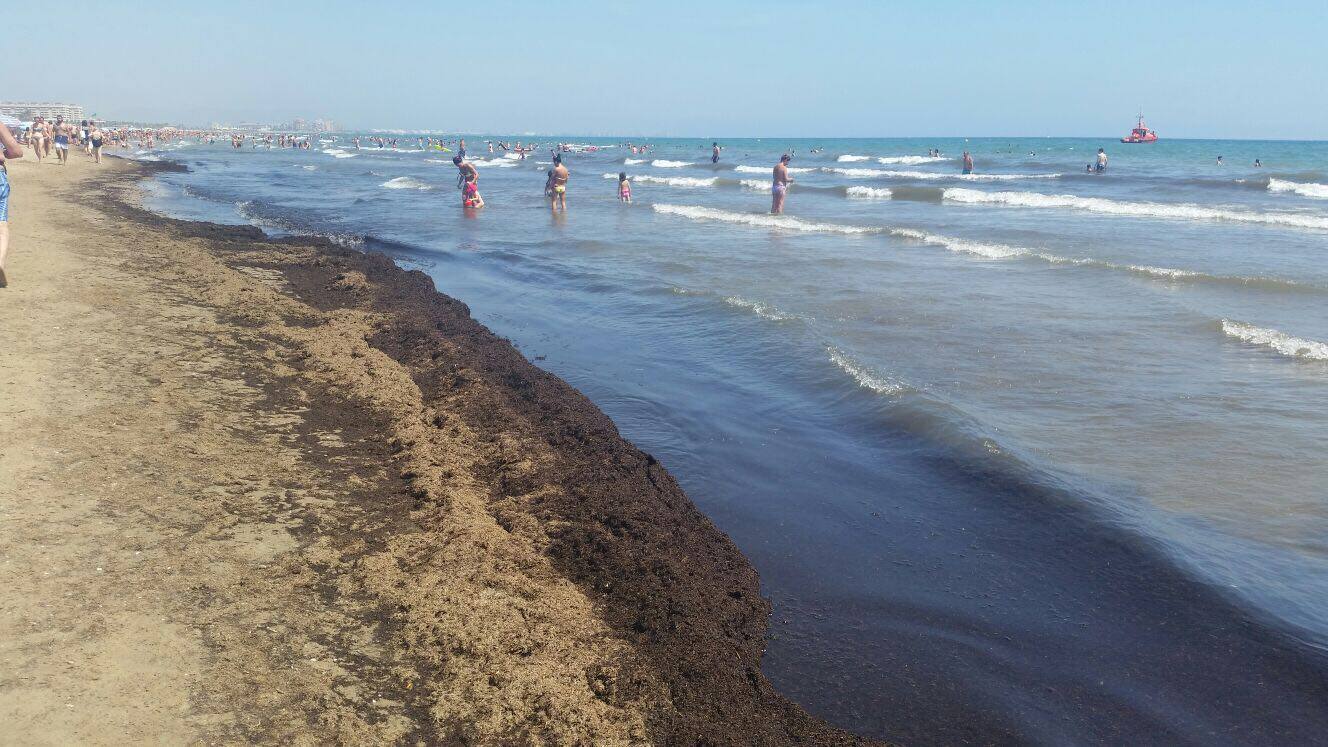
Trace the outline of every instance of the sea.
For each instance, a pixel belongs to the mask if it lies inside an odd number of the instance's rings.
[[[626,138],[466,135],[486,208],[463,211],[450,152],[420,148],[411,132],[396,147],[354,146],[348,134],[314,136],[311,150],[182,142],[126,156],[183,163],[188,172],[160,174],[146,185],[148,208],[174,217],[259,226],[275,235],[321,234],[430,274],[439,290],[469,303],[476,318],[591,398],[634,443],[657,457],[755,565],[774,607],[764,669],[779,690],[820,717],[862,735],[912,743],[1325,744],[1328,736],[1328,142],[1164,140],[1126,145],[1113,138],[728,139],[712,164],[709,139],[633,138],[650,150],[633,154]],[[568,211],[554,214],[542,193],[554,143],[568,143]],[[771,168],[782,153],[793,153],[785,215],[769,215]],[[540,143],[526,158],[486,147],[488,141]],[[632,180],[632,204],[617,200],[619,173]],[[1104,173],[1088,173],[1099,147],[1110,157]],[[971,151],[977,171],[962,176],[959,155]]]

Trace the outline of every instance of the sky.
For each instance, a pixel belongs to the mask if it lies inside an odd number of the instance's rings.
[[[195,124],[330,118],[345,127],[419,129],[472,133],[723,137],[1118,136],[1128,131],[1139,109],[1163,137],[1328,139],[1328,6],[1323,2],[975,2],[603,1],[358,3],[302,0],[150,3],[71,0],[59,3],[9,3],[0,35],[0,100],[54,100],[82,104],[87,112],[114,119]]]

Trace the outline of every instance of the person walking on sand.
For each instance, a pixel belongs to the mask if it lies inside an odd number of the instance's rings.
[[[99,165],[102,161],[102,150],[105,134],[98,126],[94,124],[89,135],[92,154],[94,157],[94,162]]]
[[[56,150],[58,162],[62,165],[67,164],[70,141],[74,128],[58,117],[55,129],[54,144]]]
[[[6,166],[6,160],[21,158],[24,154],[23,150],[6,125],[0,124],[0,288],[7,287],[7,279],[5,271],[5,263],[7,256],[9,240],[8,213],[8,206],[10,190]]]
[[[555,155],[553,160],[554,164],[553,175],[553,193],[551,199],[551,210],[555,212],[561,209],[565,214],[566,210],[566,190],[570,173],[562,161],[561,155]]]
[[[785,198],[787,194],[788,186],[793,182],[789,175],[788,164],[791,160],[792,156],[788,154],[783,154],[779,162],[773,169],[772,198],[771,214],[782,214]]]
[[[963,151],[962,158],[962,174],[969,175],[973,173],[974,169],[974,162],[971,154],[967,151]]]
[[[45,133],[44,124],[41,116],[34,119],[28,134],[29,144],[39,164],[43,154],[42,150]]]

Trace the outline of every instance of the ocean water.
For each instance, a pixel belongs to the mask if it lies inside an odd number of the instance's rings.
[[[308,152],[193,144],[132,155],[179,160],[192,171],[155,178],[148,206],[178,217],[259,225],[275,233],[328,233],[431,274],[440,289],[469,303],[477,318],[591,397],[630,439],[657,456],[757,566],[775,610],[765,670],[786,694],[835,723],[865,734],[928,744],[991,738],[1050,743],[1106,741],[1257,743],[1324,740],[1328,713],[1328,142],[1178,141],[1129,146],[1109,139],[736,140],[712,166],[708,140],[653,140],[649,156],[635,156],[613,139],[574,139],[600,150],[563,155],[572,172],[567,215],[552,215],[542,194],[548,147],[524,160],[483,152],[483,137],[468,137],[487,208],[462,212],[449,154],[403,147],[354,149],[344,134]],[[768,216],[770,168],[784,150],[796,151],[786,216]],[[618,172],[633,177],[634,204],[616,201]],[[1084,173],[1099,146],[1111,155],[1105,174]],[[962,178],[956,157],[972,151],[978,173]]]

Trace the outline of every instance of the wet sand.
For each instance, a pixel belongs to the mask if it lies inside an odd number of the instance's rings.
[[[595,405],[472,320],[464,303],[436,293],[428,276],[399,269],[389,260],[310,239],[271,242],[255,229],[171,221],[138,209],[136,183],[149,167],[111,160],[96,168],[76,152],[67,167],[21,160],[12,164],[10,287],[0,293],[0,517],[0,716],[8,739],[30,744],[160,742],[571,744],[841,744],[854,742],[776,694],[759,668],[770,610],[752,567],[655,460],[627,443]]]

